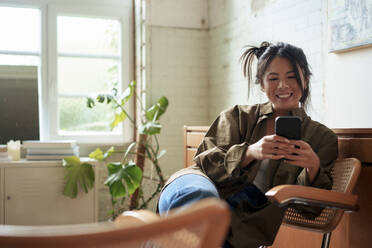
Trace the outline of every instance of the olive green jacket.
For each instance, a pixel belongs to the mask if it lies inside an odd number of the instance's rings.
[[[266,121],[273,113],[272,103],[268,103],[246,106],[237,105],[221,113],[208,130],[194,157],[195,165],[177,172],[169,179],[168,184],[176,178],[185,174],[199,174],[207,177],[214,183],[221,197],[225,199],[253,182],[262,161],[255,160],[243,169],[239,166],[244,157],[247,148],[250,144],[254,144],[266,135]],[[338,154],[337,136],[327,127],[311,119],[302,108],[291,110],[291,115],[300,117],[302,121],[301,134],[301,139],[309,144],[320,159],[320,170],[312,183],[309,182],[306,170],[298,166],[288,164],[283,160],[270,160],[269,164],[275,164],[277,168],[272,177],[267,179],[271,181],[272,187],[284,184],[295,184],[330,189],[332,185],[332,179],[330,175],[330,171]],[[236,241],[247,236],[248,232],[252,232],[252,229],[246,229],[242,226],[251,225],[254,220],[264,218],[263,223],[254,225],[265,225],[267,232],[262,239],[271,240],[266,244],[272,242],[280,225],[281,217],[274,218],[275,212],[279,215],[280,211],[271,209],[266,213],[251,220],[252,213],[244,213],[244,206],[233,212],[232,235],[236,237],[230,240],[237,247],[251,247],[246,244],[240,244]],[[234,234],[234,229],[241,230]],[[266,242],[262,241],[261,246]]]
[[[243,159],[247,148],[250,144],[254,144],[266,135],[266,121],[269,116],[273,114],[272,103],[266,103],[250,106],[236,106],[221,113],[211,126],[198,149],[194,160],[198,168],[210,178],[215,184],[222,198],[226,198],[231,194],[239,190],[246,185],[252,183],[262,162],[257,160],[253,162],[243,169],[239,165]],[[318,156],[320,161],[320,169],[315,179],[310,183],[307,176],[306,169],[288,164],[283,160],[271,160],[270,163],[275,164],[277,169],[271,181],[273,186],[285,184],[296,184],[330,189],[332,185],[332,180],[330,175],[330,171],[333,165],[333,161],[337,158],[338,154],[337,136],[327,127],[311,119],[301,107],[291,111],[291,115],[302,118],[301,139],[309,144]]]
[[[266,133],[266,121],[273,113],[272,103],[268,103],[246,106],[237,105],[225,111],[223,111],[210,127],[198,149],[194,159],[196,165],[181,170],[172,175],[166,184],[168,184],[176,178],[185,174],[199,174],[207,177],[215,184],[219,192],[220,196],[224,199],[243,188],[244,186],[252,183],[257,173],[259,167],[262,161],[256,160],[249,164],[246,168],[242,169],[239,165],[243,159],[246,150],[249,145],[258,142]],[[307,176],[306,169],[288,164],[283,160],[271,160],[270,163],[277,165],[277,169],[274,175],[271,179],[273,187],[278,185],[287,184],[295,184],[330,189],[332,185],[332,179],[330,175],[330,171],[333,165],[333,161],[337,158],[338,154],[337,136],[327,127],[311,119],[301,107],[291,111],[291,115],[300,117],[302,121],[301,139],[309,144],[318,156],[320,161],[320,169],[315,179],[310,183]]]

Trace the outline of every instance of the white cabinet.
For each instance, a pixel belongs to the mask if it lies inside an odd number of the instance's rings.
[[[78,198],[72,199],[63,195],[64,179],[64,169],[61,161],[22,161],[18,162],[0,162],[0,176],[1,180],[0,187],[0,191],[1,223],[12,225],[47,225],[64,224],[87,223],[97,221],[98,206],[97,195],[97,184],[87,195],[79,189]],[[90,161],[90,163],[98,165],[96,161]],[[98,177],[96,172],[96,179]]]

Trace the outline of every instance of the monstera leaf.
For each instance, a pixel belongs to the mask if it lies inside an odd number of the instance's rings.
[[[87,163],[81,163],[79,158],[75,156],[70,156],[72,157],[67,157],[63,159],[63,165],[65,168],[65,174],[64,178],[65,182],[65,185],[63,193],[64,195],[72,198],[76,198],[78,190],[78,184],[82,190],[83,189],[85,193],[88,193],[88,190],[93,188],[95,178],[93,168],[91,164]]]
[[[142,172],[140,168],[132,161],[124,164],[118,163],[111,163],[107,165],[108,171],[108,177],[106,181],[105,180],[105,184],[109,187],[111,195],[115,198],[120,198],[125,197],[134,193],[135,191],[140,185],[142,177]]]
[[[146,111],[145,115],[148,121],[154,121],[158,120],[161,115],[165,112],[168,106],[168,99],[164,96],[160,98],[159,99],[153,106],[152,106]]]
[[[145,134],[149,135],[160,134],[161,128],[162,127],[160,123],[156,122],[152,122],[150,121],[146,123],[142,125],[141,125],[139,130],[141,134]]]
[[[128,85],[128,87],[119,98],[121,105],[124,106],[124,104],[128,102],[129,100],[133,95],[135,88],[136,83],[137,82],[133,81]]]
[[[96,148],[96,150],[90,153],[89,156],[90,158],[95,159],[99,161],[105,160],[107,158],[112,155],[115,151],[114,147],[110,147],[104,154],[103,152],[100,148]]]

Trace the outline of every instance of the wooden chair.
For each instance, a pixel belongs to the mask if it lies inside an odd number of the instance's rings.
[[[354,158],[348,158],[336,161],[332,170],[333,185],[332,190],[327,190],[296,185],[282,185],[273,188],[266,193],[269,200],[283,207],[296,205],[317,206],[324,207],[323,211],[318,217],[313,220],[307,219],[297,212],[291,206],[287,210],[282,224],[298,228],[323,233],[322,248],[329,247],[331,232],[336,228],[342,217],[344,212],[350,212],[358,210],[357,199],[359,198],[355,195],[351,195],[361,170],[361,165],[360,161]]]
[[[352,195],[353,190],[359,176],[361,168],[361,162],[354,158],[347,158],[336,161],[331,173],[333,180],[333,185],[332,190],[327,190],[296,185],[282,185],[275,187],[267,192],[266,195],[270,201],[283,207],[289,207],[286,212],[283,222],[284,225],[288,225],[297,228],[323,233],[322,247],[329,247],[331,233],[339,223],[344,212],[349,212],[358,210],[357,202],[358,198],[356,195]],[[184,133],[185,167],[190,166],[194,155],[198,146],[202,140],[208,127],[192,127],[184,126]],[[301,205],[322,207],[324,208],[320,216],[312,220],[307,219],[293,209],[293,205]]]
[[[165,248],[194,248],[219,247],[223,243],[230,221],[230,217],[228,206],[222,201],[218,199],[207,199],[182,208],[172,210],[166,217],[160,217],[154,213],[145,210],[137,211],[129,211],[125,212],[112,223],[98,223],[75,225],[47,226],[13,226],[5,225],[0,227],[0,247],[5,247],[9,248],[18,247],[50,247],[57,248],[61,247],[66,248],[102,248],[106,247],[115,248],[123,247],[130,248],[148,247]]]

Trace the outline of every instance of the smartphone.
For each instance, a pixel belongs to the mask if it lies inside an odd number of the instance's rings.
[[[280,116],[275,119],[275,134],[286,138],[290,140],[300,140],[301,138],[301,120],[299,117],[295,116]]]

